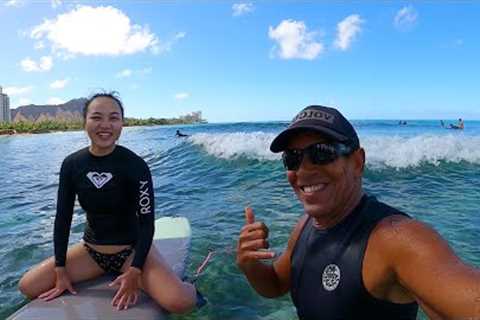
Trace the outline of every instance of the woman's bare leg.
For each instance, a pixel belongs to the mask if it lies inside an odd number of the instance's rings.
[[[181,281],[161,255],[153,245],[149,252],[145,263],[143,267],[140,284],[142,289],[153,299],[166,310],[172,313],[185,313],[192,310],[195,306],[196,302],[196,291],[194,286],[189,283]],[[121,271],[125,271],[130,265],[134,255],[131,255]]]
[[[55,286],[55,268],[54,257],[51,257],[36,265],[24,274],[19,283],[19,290],[26,296],[31,299],[33,299]],[[82,242],[69,247],[67,251],[66,270],[71,282],[74,283],[98,277],[104,273],[103,269],[100,268],[89,255]]]

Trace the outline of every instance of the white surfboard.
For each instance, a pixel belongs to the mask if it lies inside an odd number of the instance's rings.
[[[167,319],[167,313],[149,297],[142,292],[136,305],[125,310],[118,311],[112,307],[111,302],[117,289],[108,287],[109,283],[114,279],[110,276],[104,276],[97,279],[75,284],[77,295],[65,294],[49,302],[45,302],[38,299],[33,300],[10,316],[7,320],[33,320],[44,319],[48,320],[111,319],[119,320],[128,319],[142,319],[147,320],[154,319],[158,320]],[[191,231],[188,219],[181,217],[163,217],[155,220],[155,231],[153,244],[180,278],[184,275],[190,244]]]

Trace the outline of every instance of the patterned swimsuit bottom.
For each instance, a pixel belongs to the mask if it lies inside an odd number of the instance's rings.
[[[123,265],[132,252],[133,252],[133,248],[126,248],[118,252],[111,254],[102,253],[97,251],[85,243],[84,242],[84,246],[89,254],[93,259],[105,272],[110,273],[120,273]]]

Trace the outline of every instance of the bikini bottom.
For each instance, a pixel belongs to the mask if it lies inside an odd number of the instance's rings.
[[[111,254],[102,253],[97,251],[91,247],[84,243],[85,248],[89,254],[93,259],[105,272],[110,273],[120,273],[123,265],[134,249],[130,248],[126,248],[118,252]]]

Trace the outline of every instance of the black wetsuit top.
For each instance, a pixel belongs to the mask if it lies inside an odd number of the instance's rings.
[[[364,286],[362,275],[362,264],[368,240],[371,232],[380,220],[391,215],[406,215],[401,212],[378,201],[373,197],[364,196],[359,204],[343,221],[329,229],[321,230],[312,225],[313,219],[308,219],[296,243],[291,260],[291,295],[300,319],[386,319],[390,320],[401,319],[415,319],[419,307],[416,302],[405,304],[398,304],[378,299],[372,296]]]
[[[66,255],[75,199],[76,194],[81,207],[86,211],[87,222],[85,227],[83,239],[88,243],[100,245],[134,245],[135,253],[132,266],[142,269],[152,242],[154,231],[154,191],[150,171],[144,160],[131,151],[121,146],[116,146],[113,152],[105,156],[98,157],[91,154],[88,148],[82,149],[68,156],[63,162],[61,169],[54,232],[55,262],[57,266],[65,266]]]

